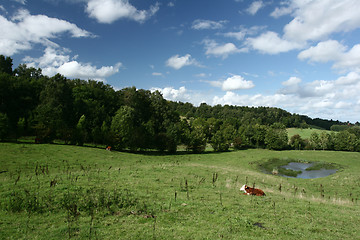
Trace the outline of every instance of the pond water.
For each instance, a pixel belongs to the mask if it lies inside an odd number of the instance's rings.
[[[337,169],[324,169],[316,170],[306,171],[306,169],[314,165],[313,163],[305,163],[295,162],[291,162],[287,165],[283,166],[280,167],[284,168],[289,169],[296,171],[301,171],[301,173],[297,175],[296,179],[297,178],[310,179],[314,178],[318,178],[323,177],[336,173]],[[292,176],[282,175],[278,174],[281,176],[286,177],[290,177]]]

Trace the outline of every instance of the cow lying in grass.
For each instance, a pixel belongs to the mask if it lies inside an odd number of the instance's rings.
[[[240,189],[240,191],[244,191],[244,195],[250,195],[263,196],[267,195],[260,189],[252,188],[246,185],[243,185]]]

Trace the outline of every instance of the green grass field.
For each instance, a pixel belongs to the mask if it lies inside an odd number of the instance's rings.
[[[295,128],[288,128],[287,131],[288,131],[288,135],[289,139],[293,136],[297,134],[301,136],[302,139],[309,139],[312,133],[315,132],[319,134],[322,132],[326,132],[330,134],[332,131],[327,130],[323,130],[312,128],[305,129]]]
[[[304,151],[273,151],[258,149],[220,153],[163,155],[154,153],[142,154],[111,152],[96,148],[59,145],[45,145],[0,143],[0,239],[256,239],[359,239],[360,205],[360,153],[348,152]],[[324,178],[310,179],[287,178],[261,173],[257,168],[255,162],[271,158],[287,158],[336,163],[344,167],[337,173]],[[239,188],[245,183],[262,189],[266,193],[266,197],[247,196],[240,193]]]

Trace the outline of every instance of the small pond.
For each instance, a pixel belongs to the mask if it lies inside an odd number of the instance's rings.
[[[301,173],[297,174],[296,178],[310,179],[315,178],[325,177],[330,175],[336,173],[337,169],[327,169],[323,168],[319,170],[309,170],[311,171],[306,170],[314,165],[314,163],[313,163],[292,162],[291,162],[286,165],[282,166],[279,167],[295,171],[301,171]],[[279,176],[294,178],[295,177],[291,176],[279,174]]]

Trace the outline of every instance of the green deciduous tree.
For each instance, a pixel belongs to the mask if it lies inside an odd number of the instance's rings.
[[[12,75],[12,64],[13,66],[12,60],[13,62],[12,58],[8,57],[3,56],[5,55],[0,55],[0,73],[6,73],[10,75]]]
[[[4,140],[8,137],[9,129],[9,120],[6,114],[0,112],[0,140]]]
[[[303,149],[305,147],[305,143],[304,141],[299,134],[296,134],[291,137],[289,142],[290,146],[294,149],[299,150]]]
[[[114,137],[113,143],[115,148],[120,150],[125,148],[129,148],[135,150],[137,145],[136,140],[136,136],[135,132],[136,130],[135,115],[135,111],[132,107],[126,106],[122,106],[116,113],[112,120],[111,125],[111,130]]]
[[[46,142],[50,142],[56,138],[63,139],[68,142],[71,137],[71,130],[75,125],[77,121],[73,113],[73,100],[71,87],[67,79],[59,74],[47,80],[44,88],[40,95],[40,104],[36,107],[37,133],[39,138]]]
[[[269,128],[268,129],[265,138],[265,143],[268,149],[275,150],[282,150],[287,148],[288,146],[288,135],[285,126],[281,124],[274,124]]]

